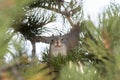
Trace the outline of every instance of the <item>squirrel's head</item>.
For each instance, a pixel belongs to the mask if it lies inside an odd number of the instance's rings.
[[[56,36],[52,35],[52,38],[50,44],[55,47],[62,47],[64,44],[64,40],[61,34],[59,35],[61,36]]]

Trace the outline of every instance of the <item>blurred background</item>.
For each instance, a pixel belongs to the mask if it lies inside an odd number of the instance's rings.
[[[120,30],[119,24],[120,18],[120,0],[63,0],[9,0],[0,0],[0,80],[74,80],[119,80],[120,70],[119,58],[120,56],[120,38],[119,40]],[[79,46],[72,50],[67,53],[69,54],[65,57],[59,56],[51,58],[49,56],[49,44],[45,42],[42,38],[46,38],[49,39],[52,34],[59,35],[60,32],[63,35],[69,32],[74,25],[80,26],[80,31],[81,29],[80,35]]]

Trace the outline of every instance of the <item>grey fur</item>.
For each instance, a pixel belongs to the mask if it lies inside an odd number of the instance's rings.
[[[79,44],[79,38],[80,28],[78,27],[74,27],[76,28],[72,28],[70,32],[64,35],[56,36],[52,36],[51,40],[50,41],[50,55],[55,56],[55,57],[59,54],[64,55],[62,56],[66,56],[68,51],[72,49]],[[61,45],[62,46],[58,47],[53,44],[58,44],[55,42],[59,42],[57,43]]]

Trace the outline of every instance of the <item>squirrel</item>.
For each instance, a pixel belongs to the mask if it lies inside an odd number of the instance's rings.
[[[79,34],[81,31],[80,27],[81,29],[81,25],[77,24],[78,25],[73,25],[75,26],[71,28],[70,32],[63,35],[55,36],[54,35],[49,37],[42,36],[35,38],[35,37],[33,38],[37,41],[35,42],[42,42],[50,44],[49,50],[49,54],[52,56],[56,56],[54,57],[58,56],[58,54],[66,56],[68,51],[72,50],[74,48],[78,45],[79,45]]]
[[[54,35],[51,36],[54,38],[51,39],[50,44],[50,50],[49,48],[50,52],[50,55],[55,57],[59,55],[58,54],[65,56],[67,55],[67,47],[63,38],[60,33],[60,36],[54,37]]]
[[[59,54],[63,56],[66,56],[68,51],[74,48],[75,48],[75,45],[76,47],[79,43],[79,38],[80,28],[79,27],[75,27],[71,29],[70,32],[64,35],[61,35],[61,34],[58,36],[56,36],[52,35],[52,37],[50,41],[50,47],[49,51],[50,55],[55,57],[59,55]]]

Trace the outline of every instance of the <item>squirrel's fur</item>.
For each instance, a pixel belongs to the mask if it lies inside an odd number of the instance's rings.
[[[72,49],[79,44],[79,38],[80,28],[79,27],[76,27],[72,28],[70,32],[64,35],[56,36],[52,36],[51,40],[50,41],[50,48],[49,52],[50,50],[50,55],[54,56],[58,56],[56,55],[60,54],[64,56],[66,56],[68,51]]]

